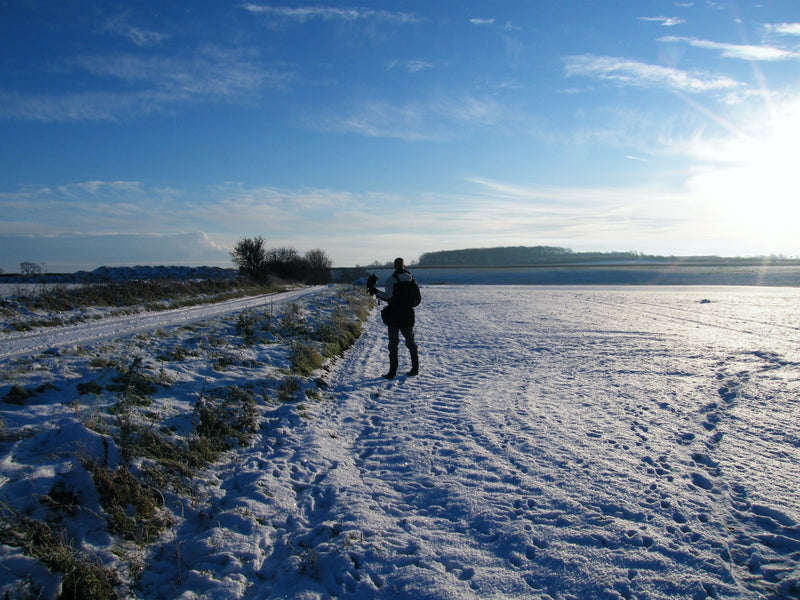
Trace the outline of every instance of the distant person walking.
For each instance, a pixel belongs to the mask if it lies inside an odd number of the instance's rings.
[[[421,299],[419,288],[410,272],[406,270],[403,258],[397,258],[394,262],[394,273],[386,280],[383,293],[374,286],[378,279],[374,274],[369,278],[367,283],[369,292],[378,298],[386,301],[388,305],[382,310],[381,314],[383,321],[388,327],[389,370],[383,377],[391,380],[396,376],[398,367],[398,357],[399,337],[402,332],[406,347],[410,351],[411,368],[407,376],[416,376],[419,372],[418,348],[415,339],[414,327],[415,323],[415,316],[414,307],[418,305]]]

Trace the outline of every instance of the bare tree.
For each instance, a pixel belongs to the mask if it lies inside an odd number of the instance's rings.
[[[266,268],[267,260],[267,251],[265,245],[265,240],[260,236],[253,238],[242,238],[236,245],[234,249],[231,253],[232,260],[242,274],[247,275],[256,280],[267,278]]]
[[[25,277],[29,277],[41,274],[42,272],[42,267],[40,264],[28,261],[24,261],[20,263],[20,274]]]
[[[270,249],[267,253],[266,263],[269,271],[281,279],[289,281],[291,280],[298,281],[303,279],[304,264],[301,257],[295,248],[287,246]]]
[[[331,270],[332,262],[323,250],[319,249],[314,249],[307,252],[304,257],[307,271],[306,278],[308,283],[319,284],[323,284],[330,283],[332,279]]]

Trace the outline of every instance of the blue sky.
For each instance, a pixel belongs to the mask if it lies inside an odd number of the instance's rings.
[[[552,245],[594,251],[627,250],[670,255],[800,255],[797,159],[800,154],[800,1],[749,2],[596,0],[313,2],[131,1],[117,2],[0,1],[0,269],[15,271],[21,261],[40,262],[50,272],[129,264],[230,264],[229,249],[243,236],[263,235],[268,245],[325,250],[339,267],[446,249],[516,245]]]

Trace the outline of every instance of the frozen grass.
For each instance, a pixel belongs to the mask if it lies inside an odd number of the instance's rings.
[[[319,401],[324,362],[352,344],[373,302],[369,296],[352,288],[330,288],[319,297],[293,304],[278,312],[272,305],[169,331],[161,330],[93,348],[81,348],[10,361],[2,365],[3,401],[7,407],[36,412],[39,406],[65,407],[62,412],[83,429],[68,451],[55,451],[68,475],[51,475],[37,502],[5,503],[0,508],[0,543],[45,566],[60,585],[60,598],[113,598],[130,593],[147,546],[169,534],[188,506],[196,504],[200,495],[198,476],[230,451],[248,446],[268,415],[279,407],[295,405],[298,416],[305,412],[308,400]],[[75,525],[93,514],[86,536],[101,521],[106,532],[122,544],[130,542],[143,549],[127,558],[91,557],[81,548],[86,542],[74,534]],[[0,427],[1,443],[35,436],[40,426],[26,427],[20,419],[10,428]],[[39,595],[47,585],[30,580],[22,587],[4,587],[6,593]],[[76,471],[84,471],[95,490],[91,493],[74,482]],[[53,374],[45,374],[53,364],[60,364]],[[91,498],[97,497],[98,506],[91,506]]]
[[[26,517],[4,503],[0,503],[0,542],[10,547],[21,548],[27,556],[35,559],[54,572],[63,574],[58,596],[59,600],[111,600],[119,597],[115,589],[119,582],[115,573],[87,555],[73,547],[65,537],[64,533],[44,522]],[[39,596],[39,588],[36,582],[31,579],[22,578],[15,583],[14,590],[18,596],[7,590],[5,597],[35,598]]]
[[[126,314],[143,310],[152,311],[217,302],[229,299],[278,291],[280,286],[260,284],[244,280],[209,280],[187,281],[155,280],[138,280],[101,284],[90,284],[73,288],[56,286],[44,289],[38,294],[22,295],[0,300],[0,313],[4,316],[6,331],[29,331],[36,328],[60,326],[110,314]]]

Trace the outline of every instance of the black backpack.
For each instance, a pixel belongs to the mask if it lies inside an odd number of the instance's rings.
[[[397,281],[393,288],[392,296],[389,303],[393,308],[404,309],[411,309],[419,305],[421,301],[421,293],[419,287],[413,277],[409,281],[401,280],[396,274],[394,276]]]

